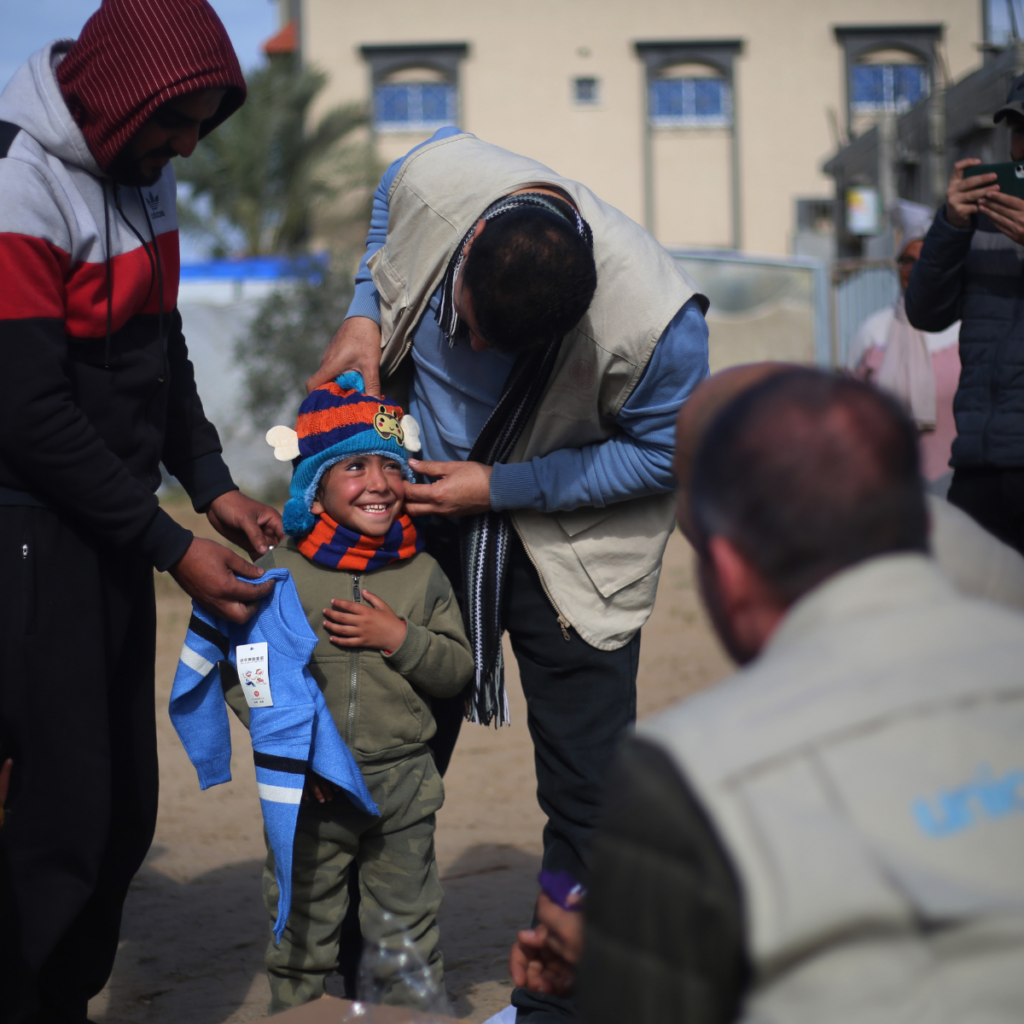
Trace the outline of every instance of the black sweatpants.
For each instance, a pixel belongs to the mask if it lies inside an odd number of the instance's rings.
[[[956,468],[947,496],[951,503],[962,509],[995,536],[1024,554],[1024,468]]]
[[[0,904],[4,911],[4,955],[0,962],[0,1022],[84,1023],[88,999],[104,987],[114,962],[124,899],[151,843],[156,820],[158,789],[154,703],[155,608],[152,568],[133,554],[99,549],[64,520],[44,508],[0,506],[0,756],[15,759],[5,823],[0,833]]]

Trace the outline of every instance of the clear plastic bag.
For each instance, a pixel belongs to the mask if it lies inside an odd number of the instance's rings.
[[[447,1015],[450,1011],[450,1006],[442,984],[438,982],[410,936],[389,913],[383,912],[371,930],[373,934],[364,934],[364,946],[357,977],[357,999],[346,1016],[345,1021],[373,1024],[372,1007],[378,1005],[403,1006],[421,1013]]]

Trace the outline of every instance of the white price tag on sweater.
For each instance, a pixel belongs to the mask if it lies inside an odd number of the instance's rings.
[[[268,646],[265,642],[236,646],[236,668],[246,701],[250,708],[273,706],[269,676],[268,653]]]

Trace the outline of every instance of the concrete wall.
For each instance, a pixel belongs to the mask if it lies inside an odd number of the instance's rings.
[[[235,343],[244,337],[263,300],[274,285],[264,281],[227,282],[215,281],[182,282],[179,292],[178,306],[200,396],[207,416],[219,432],[226,461],[237,484],[254,495],[265,494],[271,488],[282,489],[290,479],[290,466],[274,459],[272,450],[265,440],[265,432],[254,429],[244,410],[244,364],[235,356]]]
[[[844,54],[834,35],[834,26],[944,24],[943,49],[946,67],[955,79],[980,62],[975,46],[982,38],[981,0],[724,0],[521,0],[512,6],[476,0],[301,0],[303,58],[331,75],[322,104],[370,99],[370,73],[359,46],[379,44],[467,43],[469,50],[460,67],[461,127],[495,143],[540,159],[561,173],[580,180],[639,222],[645,220],[645,71],[633,45],[638,41],[741,40],[742,50],[735,62],[734,106],[738,133],[740,230],[744,249],[778,255],[789,251],[796,197],[829,197],[833,187],[819,167],[835,148],[829,127],[829,110],[844,125],[846,97]],[[652,136],[654,232],[666,245],[725,246],[732,238],[729,131],[709,128],[655,129]],[[594,76],[601,80],[602,102],[595,108],[573,106],[570,83],[575,76]],[[378,137],[378,152],[385,162],[401,155],[424,136],[393,134]]]

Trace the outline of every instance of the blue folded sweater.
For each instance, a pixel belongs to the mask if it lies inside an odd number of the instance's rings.
[[[276,568],[247,583],[278,581],[253,618],[241,625],[211,615],[195,603],[174,681],[170,702],[170,718],[198,774],[201,789],[230,780],[231,745],[227,712],[220,679],[219,662],[227,660],[237,669],[237,647],[266,643],[266,681],[261,692],[265,701],[269,689],[272,705],[250,707],[250,729],[258,788],[267,835],[274,854],[279,897],[274,936],[279,943],[290,912],[293,841],[305,776],[309,769],[343,789],[355,805],[370,815],[379,813],[353,757],[338,732],[319,687],[306,667],[317,642],[306,618],[289,570]]]

